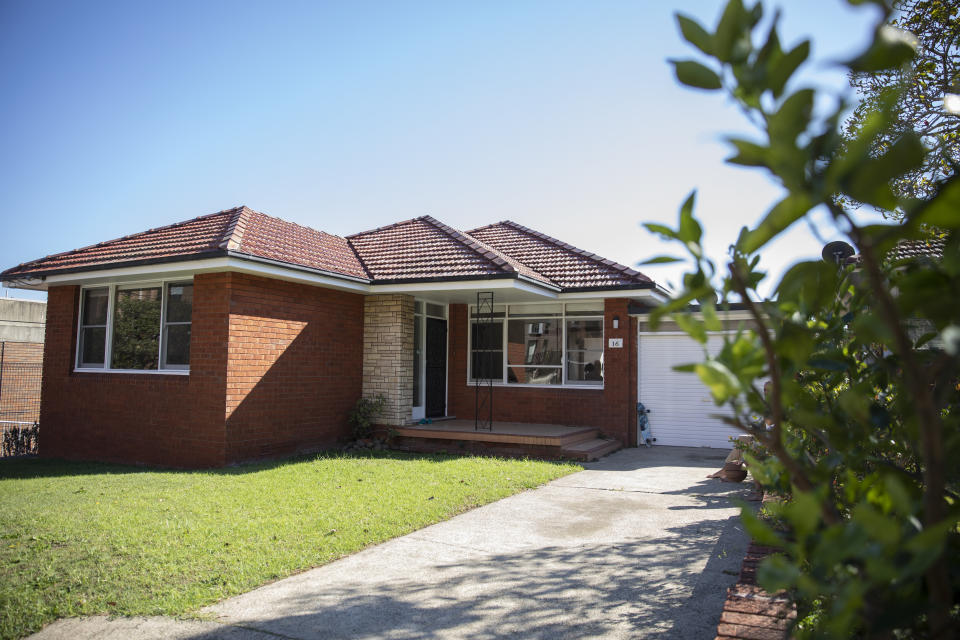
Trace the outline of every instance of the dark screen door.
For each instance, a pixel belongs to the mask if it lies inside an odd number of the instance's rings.
[[[425,416],[430,417],[439,417],[445,415],[446,360],[446,343],[447,321],[433,318],[426,318],[425,387]]]

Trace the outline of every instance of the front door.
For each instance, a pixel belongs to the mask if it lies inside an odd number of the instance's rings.
[[[447,321],[428,317],[426,321],[425,360],[425,411],[426,417],[439,417],[446,415],[446,361]]]

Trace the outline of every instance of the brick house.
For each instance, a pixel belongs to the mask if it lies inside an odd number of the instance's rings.
[[[189,467],[207,467],[324,448],[348,437],[347,415],[360,396],[383,395],[388,402],[380,423],[402,429],[424,418],[474,420],[477,395],[474,376],[493,379],[495,422],[593,428],[625,445],[636,445],[638,319],[630,311],[662,303],[665,292],[643,274],[507,220],[462,233],[426,216],[340,238],[240,207],[22,264],[0,273],[7,285],[48,291],[41,420],[41,456]],[[477,292],[493,293],[493,311],[478,319]]]

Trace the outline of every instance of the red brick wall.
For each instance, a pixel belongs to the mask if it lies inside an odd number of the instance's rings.
[[[319,449],[349,435],[347,415],[361,394],[362,370],[363,296],[356,294],[240,274],[231,274],[228,287],[230,291],[230,334],[226,405],[227,461],[232,462]]]
[[[605,303],[604,338],[606,345],[610,338],[623,338],[623,349],[604,348],[604,389],[569,389],[558,387],[539,388],[500,386],[494,387],[494,420],[596,427],[628,445],[636,445],[636,321],[627,315],[627,299],[606,299]],[[466,305],[450,305],[448,412],[462,419],[473,419],[475,410],[475,392],[472,384],[467,384],[468,330]],[[619,329],[612,329],[613,316],[619,316]]]
[[[192,324],[190,376],[122,373],[78,373],[73,371],[76,338],[79,286],[61,286],[49,288],[40,425],[40,456],[184,467],[218,466],[225,463],[224,428],[224,407],[228,306],[226,288],[227,274],[205,274],[196,276]]]
[[[324,447],[349,433],[346,417],[361,392],[363,296],[239,274],[198,274],[194,280],[190,376],[178,375],[73,372],[79,292],[75,285],[49,288],[41,414],[40,456],[183,467],[206,467]]]

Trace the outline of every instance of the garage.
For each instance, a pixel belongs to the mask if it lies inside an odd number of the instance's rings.
[[[740,431],[712,416],[730,412],[725,406],[715,406],[708,390],[695,374],[674,371],[673,366],[703,361],[703,346],[684,333],[639,333],[638,340],[638,398],[650,412],[648,418],[657,445],[704,447],[730,449],[729,437],[740,435]],[[707,346],[711,353],[719,352],[723,344],[723,335],[710,334]]]

